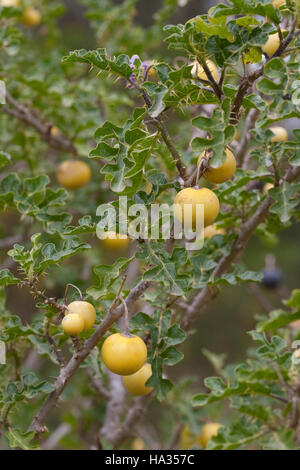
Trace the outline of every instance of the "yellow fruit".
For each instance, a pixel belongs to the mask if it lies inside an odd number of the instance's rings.
[[[96,320],[96,311],[93,305],[88,302],[84,301],[72,301],[68,306],[68,310],[66,310],[67,315],[69,310],[72,314],[76,314],[79,315],[81,319],[82,319],[84,324],[84,328],[83,331],[85,331],[91,328],[95,322]]]
[[[178,220],[185,223],[189,228],[195,227],[197,214],[196,209],[197,204],[202,204],[204,207],[204,227],[205,227],[213,223],[219,212],[219,201],[214,192],[207,188],[196,189],[192,188],[185,188],[176,195],[174,202],[174,213]],[[187,207],[184,211],[184,209],[185,204],[192,204],[192,209],[190,212]]]
[[[206,448],[208,442],[212,437],[217,435],[219,429],[222,425],[218,423],[215,423],[211,422],[213,423],[208,423],[203,426],[201,434],[199,438],[198,439],[199,443],[201,444],[203,448]]]
[[[102,239],[101,240],[102,244],[107,248],[112,251],[117,250],[124,250],[128,245],[130,241],[130,238],[126,235],[122,234],[118,234],[114,232],[110,231],[106,232],[106,238]]]
[[[34,27],[38,25],[41,21],[41,15],[40,11],[33,7],[27,7],[24,11],[24,13],[20,20],[23,24],[29,27]]]
[[[228,149],[226,149],[226,158],[223,164],[217,168],[211,167],[205,171],[204,175],[205,179],[211,182],[216,183],[222,183],[232,178],[236,170],[236,161],[234,156],[232,152]],[[203,152],[198,159],[197,165],[199,165],[202,158],[207,158],[205,152]]]
[[[191,70],[191,73],[192,77],[196,78],[196,77],[203,80],[209,80],[202,66],[200,65],[198,61],[194,61],[191,65],[193,66]],[[211,73],[215,81],[218,81],[219,75],[218,70],[216,66],[212,61],[208,59],[206,62],[207,66]]]
[[[294,358],[299,359],[300,359],[300,349],[297,349],[293,354]]]
[[[148,60],[145,62],[147,66],[147,80],[152,81],[154,81],[158,79],[158,75],[156,70],[153,65],[154,65],[154,62],[152,60]]]
[[[131,375],[127,375],[126,377],[123,377],[123,382],[126,389],[129,392],[133,395],[140,396],[147,395],[152,391],[152,387],[146,387],[145,384],[152,374],[151,364],[146,363],[135,373]]]
[[[151,182],[149,181],[147,181],[144,187],[144,190],[148,196],[152,191],[153,187],[153,186]]]
[[[279,8],[281,6],[285,4],[285,0],[272,0],[273,5],[275,8]]]
[[[119,375],[125,375],[125,376],[133,374],[139,370],[145,363],[147,358],[147,347],[143,340],[137,336],[132,335],[128,336],[117,333],[111,335],[104,341],[101,352],[103,361],[107,368],[112,372]]]
[[[6,7],[18,7],[19,5],[19,0],[1,0],[0,3],[1,6]]]
[[[240,136],[238,131],[236,129],[234,135],[233,140],[238,142],[240,140]]]
[[[84,322],[82,318],[77,314],[67,314],[63,319],[61,324],[64,331],[68,334],[72,336],[75,336],[82,332],[84,328]]]
[[[182,450],[188,450],[194,447],[197,447],[197,441],[196,437],[192,434],[188,425],[187,425],[185,426],[184,426],[180,434],[179,443],[179,448]]]
[[[208,226],[204,229],[204,238],[208,238],[209,239],[218,234],[223,235],[227,234],[224,228],[219,228],[219,230],[216,226],[216,224],[213,224]]]
[[[287,130],[283,127],[277,126],[279,127],[271,127],[270,129],[274,135],[271,139],[271,142],[276,142],[287,141],[288,137],[288,135]]]
[[[144,440],[138,437],[134,439],[131,444],[131,449],[134,450],[143,450],[145,449],[145,445]]]
[[[52,130],[50,131],[52,135],[57,136],[59,136],[61,133],[60,129],[56,126],[54,126],[50,129]]]
[[[275,33],[270,35],[266,43],[262,46],[262,50],[270,56],[270,57],[274,55],[280,44],[280,41],[278,33]]]
[[[266,183],[263,188],[263,194],[267,194],[270,189],[274,188],[274,185],[271,183]]]
[[[68,160],[61,163],[58,167],[56,176],[59,183],[66,188],[71,189],[77,189],[82,187],[87,184],[90,180],[91,176],[91,171],[89,166],[85,162],[78,160]]]

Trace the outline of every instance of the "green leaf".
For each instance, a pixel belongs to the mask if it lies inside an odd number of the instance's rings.
[[[160,356],[162,357],[164,364],[168,366],[172,366],[176,364],[181,361],[184,357],[183,353],[182,353],[175,348],[173,347],[168,347]]]
[[[300,319],[300,309],[298,312],[294,313],[287,312],[283,310],[276,310],[271,312],[269,317],[267,320],[259,322],[257,326],[258,331],[270,331],[278,329],[286,326],[291,323]]]
[[[11,162],[11,157],[8,153],[1,151],[0,152],[0,168],[1,168],[10,164]]]
[[[8,269],[4,269],[0,271],[0,287],[11,284],[16,284],[20,282],[20,279],[16,278]]]
[[[130,263],[133,258],[120,258],[112,265],[105,265],[101,264],[96,266],[93,270],[97,278],[97,285],[92,287],[87,290],[87,293],[95,299],[97,300],[105,296],[112,291],[111,290],[112,285],[115,281],[120,279],[122,273]]]
[[[270,212],[276,214],[277,214],[281,222],[286,223],[291,217],[293,209],[298,205],[299,201],[297,197],[299,190],[298,184],[290,184],[285,181],[277,188],[272,188],[269,192],[270,196],[277,202],[271,207]]]
[[[287,300],[283,300],[282,302],[287,306],[291,308],[298,309],[300,312],[300,289],[294,289],[291,294],[290,298]]]
[[[36,444],[32,444],[33,438],[34,440],[35,435],[34,431],[30,431],[24,433],[15,428],[8,428],[10,429],[6,432],[6,436],[9,442],[10,447],[13,448],[18,448],[24,450],[38,450],[41,448]]]
[[[167,335],[165,339],[166,343],[170,346],[175,346],[173,345],[181,344],[186,338],[186,334],[177,324],[173,324],[168,330]]]
[[[145,385],[149,386],[154,387],[157,399],[160,401],[164,400],[173,387],[173,385],[171,381],[162,377],[162,368],[163,358],[157,357],[151,362],[152,368],[152,375]]]
[[[210,162],[213,167],[218,167],[225,161],[226,157],[225,148],[233,139],[235,130],[233,126],[228,124],[229,116],[229,110],[228,106],[230,102],[229,97],[224,99],[222,109],[218,108],[214,110],[212,117],[208,118],[203,116],[198,116],[192,120],[192,124],[196,127],[207,132],[210,137],[206,138],[200,138],[198,137],[194,138],[191,145],[193,150],[199,152],[210,149],[214,152]]]

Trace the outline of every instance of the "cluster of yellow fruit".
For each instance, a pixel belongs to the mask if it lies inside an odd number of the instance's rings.
[[[40,11],[32,6],[27,6],[29,7],[26,7],[20,19],[20,22],[25,25],[29,27],[34,27],[38,25],[41,21],[42,17]],[[16,8],[20,6],[20,1],[18,0],[0,0],[0,5],[4,7],[16,7]]]
[[[270,35],[266,43],[262,46],[262,50],[269,56],[273,56],[280,44],[279,34],[277,32]],[[202,67],[197,60],[191,64],[192,66],[191,73],[192,77],[197,78],[201,80],[210,81],[206,73]],[[219,72],[214,62],[208,59],[206,60],[206,64],[214,80],[217,82],[219,78]],[[278,8],[285,4],[285,0],[273,0],[273,7]],[[282,32],[286,32],[283,29]]]
[[[147,349],[146,345],[142,339],[135,335],[128,335],[117,333],[109,336],[104,342],[101,351],[102,358],[104,363],[109,370],[114,373],[123,376],[123,383],[128,392],[136,396],[141,396],[149,394],[153,388],[145,386],[146,382],[152,375],[151,363],[146,363],[147,357]]]
[[[126,389],[132,394],[138,396],[147,395],[152,391],[152,387],[146,387],[145,384],[152,374],[151,363],[146,363],[147,357],[147,349],[146,345],[142,339],[135,335],[126,335],[117,333],[111,335],[104,341],[101,352],[102,358],[104,363],[109,370],[114,373],[123,376],[123,382]],[[82,332],[90,329],[94,324],[96,320],[96,311],[94,307],[91,303],[81,300],[71,302],[67,307],[61,326],[66,333],[71,336],[77,336]]]
[[[187,450],[200,445],[201,447],[205,449],[209,440],[213,437],[217,435],[219,429],[222,425],[220,423],[210,422],[203,425],[200,436],[194,436],[191,432],[189,427],[185,426],[181,432],[180,437],[180,441],[179,445],[182,450]]]
[[[76,336],[82,332],[87,330],[91,328],[94,324],[96,320],[96,311],[94,307],[91,303],[84,301],[73,301],[68,305],[63,319],[61,324],[64,331],[68,334],[72,336]]]

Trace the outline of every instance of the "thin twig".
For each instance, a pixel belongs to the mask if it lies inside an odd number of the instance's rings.
[[[109,399],[110,395],[109,391],[105,389],[100,379],[94,375],[90,367],[87,367],[85,370],[91,384],[97,393],[101,396],[107,399]]]
[[[77,151],[72,141],[62,134],[58,135],[54,135],[51,130],[54,126],[50,123],[45,123],[36,116],[36,112],[32,109],[19,103],[6,91],[6,101],[11,106],[3,105],[1,109],[6,113],[10,115],[30,126],[36,129],[41,136],[43,140],[47,142],[53,149],[77,155]]]

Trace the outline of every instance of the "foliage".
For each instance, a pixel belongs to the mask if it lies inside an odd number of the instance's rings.
[[[275,8],[270,0],[230,0],[182,24],[165,25],[182,2],[165,0],[150,28],[143,28],[134,21],[137,0],[125,0],[116,6],[112,1],[81,0],[96,49],[89,50],[89,39],[70,52],[58,22],[66,10],[60,1],[44,0],[38,3],[43,22],[32,30],[22,24],[23,9],[36,2],[23,0],[18,7],[0,7],[0,77],[6,86],[6,104],[1,105],[0,191],[1,225],[11,213],[14,223],[1,233],[5,250],[0,277],[1,296],[0,345],[5,344],[6,360],[0,367],[1,445],[5,448],[38,449],[37,436],[43,449],[45,425],[38,412],[47,396],[53,406],[53,420],[48,423],[50,434],[63,422],[72,430],[60,441],[63,448],[86,447],[77,424],[78,412],[83,418],[88,443],[126,448],[134,430],[134,423],[126,422],[127,410],[139,403],[127,398],[116,421],[123,438],[106,428],[114,389],[112,379],[102,365],[100,350],[106,336],[122,329],[123,302],[126,298],[130,316],[130,331],[145,339],[153,375],[146,384],[153,387],[154,409],[168,409],[173,417],[169,435],[159,431],[164,446],[170,440],[178,423],[187,424],[195,437],[201,430],[202,423],[218,413],[225,425],[209,443],[209,449],[263,448],[299,449],[299,368],[292,345],[300,335],[293,323],[300,319],[299,291],[294,291],[283,307],[260,319],[251,337],[260,346],[243,363],[224,367],[224,357],[205,351],[219,375],[203,381],[209,393],[194,393],[190,380],[171,380],[169,369],[183,360],[182,343],[188,340],[201,309],[225,287],[260,282],[263,274],[252,270],[239,258],[254,232],[266,241],[299,219],[299,130],[295,129],[286,142],[275,142],[270,127],[283,120],[300,117],[295,84],[299,76],[299,4],[289,0],[284,8]],[[202,250],[187,250],[182,240],[165,240],[162,227],[155,239],[136,239],[125,252],[109,254],[97,233],[97,208],[102,203],[121,212],[119,196],[127,196],[129,209],[141,202],[149,212],[153,203],[171,205],[179,189],[195,185],[195,164],[202,150],[213,152],[209,164],[217,168],[224,164],[228,145],[236,155],[238,167],[233,180],[211,187],[199,172],[201,185],[212,188],[222,207],[215,223],[226,232],[205,240]],[[98,311],[95,327],[70,339],[59,326],[66,308],[66,284],[75,284]],[[75,191],[60,188],[56,180],[57,165],[68,158],[85,159],[92,171],[91,182]],[[34,315],[14,311],[5,299],[25,291],[36,301]],[[280,47],[271,58],[261,51],[270,34],[280,32]],[[194,60],[203,67],[207,79],[197,77],[191,72]],[[207,60],[213,61],[219,69],[217,81],[207,69]],[[65,413],[55,405],[62,400],[69,405]],[[275,185],[267,194],[261,189],[266,182]],[[102,393],[108,403],[97,402],[97,393]],[[226,415],[226,399],[230,401],[231,413]],[[233,141],[236,133],[241,134],[240,142]],[[289,27],[281,31],[282,21]],[[71,297],[78,299],[75,289]]]

